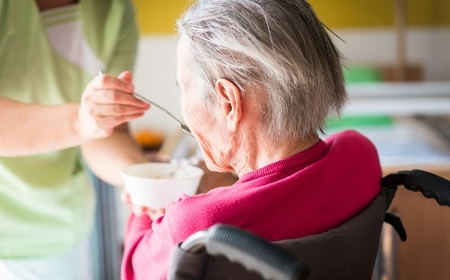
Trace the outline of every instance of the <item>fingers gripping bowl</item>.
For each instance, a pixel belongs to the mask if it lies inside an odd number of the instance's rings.
[[[187,164],[179,165],[168,163],[155,163],[154,162],[137,164],[125,167],[122,172],[122,176],[124,180],[125,188],[129,194],[131,201],[134,205],[148,207],[155,210],[165,208],[168,202],[175,201],[183,194],[194,195],[198,188],[199,184],[204,172],[201,168]]]

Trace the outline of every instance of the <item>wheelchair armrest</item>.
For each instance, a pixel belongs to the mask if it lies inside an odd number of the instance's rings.
[[[292,254],[284,250],[264,239],[254,234],[239,228],[227,225],[217,224],[211,227],[207,230],[198,232],[192,235],[183,242],[180,246],[182,250],[192,253],[199,253],[204,247],[209,256],[225,256],[229,261],[237,263],[249,270],[257,273],[265,279],[294,280],[305,279],[309,273],[309,267]]]

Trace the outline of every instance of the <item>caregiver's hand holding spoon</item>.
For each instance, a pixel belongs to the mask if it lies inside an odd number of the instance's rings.
[[[149,109],[150,105],[140,100],[135,98],[132,94],[134,90],[134,86],[131,82],[132,76],[130,72],[124,71],[117,77],[110,75],[100,75],[94,78],[87,86],[83,94],[80,106],[78,112],[77,126],[81,135],[91,139],[95,139],[107,137],[113,133],[115,127],[121,124],[140,117]]]

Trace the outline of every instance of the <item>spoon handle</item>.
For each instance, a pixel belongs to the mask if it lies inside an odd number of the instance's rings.
[[[148,99],[137,93],[133,92],[132,95],[138,99],[156,107],[162,110],[169,115],[174,119],[179,122],[180,122],[177,118],[164,108],[161,106]]]
[[[132,95],[136,98],[147,103],[152,105],[160,109],[166,113],[170,116],[176,121],[177,121],[180,126],[184,132],[190,135],[192,135],[192,134],[189,128],[184,124],[176,117],[166,109],[141,95],[135,92],[133,92]]]

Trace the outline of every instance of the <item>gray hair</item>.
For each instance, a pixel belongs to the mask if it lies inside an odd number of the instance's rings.
[[[230,80],[246,95],[250,86],[257,86],[263,89],[264,95],[251,100],[260,100],[261,120],[258,129],[262,129],[271,139],[279,141],[302,139],[315,134],[324,127],[327,117],[340,114],[347,99],[341,63],[341,56],[328,34],[326,29],[307,2],[302,0],[200,0],[195,6],[191,7],[177,23],[179,33],[191,40],[187,52],[191,70],[204,82],[206,99],[211,102],[216,80],[222,78]]]

